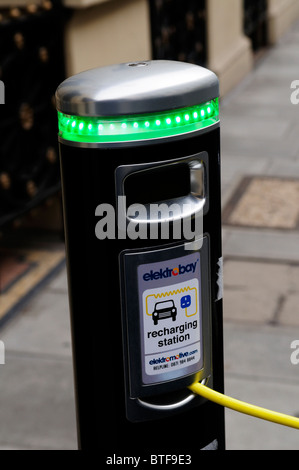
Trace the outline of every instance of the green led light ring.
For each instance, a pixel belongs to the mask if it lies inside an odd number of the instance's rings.
[[[216,97],[215,99],[196,106],[187,107],[174,110],[157,113],[101,117],[83,117],[65,114],[58,111],[58,119],[59,135],[62,139],[71,141],[89,143],[120,142],[144,140],[178,135],[199,130],[212,125],[219,121],[219,101]]]

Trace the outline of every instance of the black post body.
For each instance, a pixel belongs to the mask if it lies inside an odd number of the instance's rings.
[[[224,428],[224,409],[203,399],[197,406],[179,409],[175,411],[138,422],[132,422],[126,417],[125,394],[126,385],[123,342],[121,280],[119,257],[123,250],[153,247],[178,243],[178,240],[130,240],[112,239],[99,240],[95,234],[95,227],[98,220],[94,211],[99,204],[106,203],[116,206],[115,169],[121,165],[147,163],[186,157],[204,151],[208,154],[209,168],[208,172],[209,208],[203,219],[203,231],[209,238],[210,271],[206,274],[209,278],[212,325],[212,358],[213,388],[223,393],[223,356],[222,297],[217,300],[218,290],[218,262],[221,257],[220,145],[220,127],[196,135],[174,140],[168,139],[158,139],[147,144],[106,148],[86,148],[60,143],[61,168],[69,287],[69,295],[72,330],[79,443],[80,449],[100,451],[105,455],[136,455],[172,453],[195,454],[201,449],[214,445],[219,450],[225,449]],[[136,193],[136,202],[143,195]]]

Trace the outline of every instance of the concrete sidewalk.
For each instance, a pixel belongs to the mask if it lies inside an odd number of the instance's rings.
[[[249,199],[242,202],[250,206],[249,186],[242,183],[244,177],[273,177],[282,191],[283,208],[296,219],[298,201],[289,196],[284,178],[299,180],[299,131],[298,118],[299,106],[290,104],[291,81],[299,78],[299,25],[295,25],[277,46],[267,52],[250,75],[221,104],[222,148],[222,179],[223,209],[227,214],[223,228],[224,278],[225,385],[227,394],[261,406],[293,415],[299,415],[299,365],[292,365],[290,358],[292,341],[299,339],[299,228],[284,228],[285,220],[273,228],[269,222],[273,218],[271,214],[257,226],[241,223],[231,215],[237,213],[238,201],[247,195]],[[23,306],[15,317],[0,332],[0,339],[5,343],[6,365],[0,365],[0,449],[77,449],[70,332],[66,276],[67,271],[63,270]],[[262,450],[299,449],[299,434],[294,430],[226,410],[227,449]],[[261,207],[267,196],[261,187],[254,204]]]
[[[222,133],[222,188],[224,212],[229,203],[235,200],[229,217],[224,217],[223,228],[224,274],[225,385],[227,394],[254,404],[299,417],[299,365],[292,365],[290,358],[292,341],[299,339],[299,233],[298,229],[299,197],[298,188],[293,195],[289,191],[293,179],[298,185],[299,177],[299,130],[298,117],[299,107],[290,103],[291,84],[299,75],[299,26],[297,23],[276,47],[272,48],[260,61],[256,68],[240,86],[222,102],[221,111]],[[299,449],[299,434],[294,430],[226,410],[227,449]],[[276,188],[270,198],[262,184],[245,199],[251,189],[241,184],[245,176],[257,181],[262,176]],[[279,194],[276,214],[271,211],[271,197],[275,198]],[[250,223],[252,204],[256,208]],[[231,219],[238,222],[225,224]],[[275,215],[278,219],[273,223]],[[236,217],[232,217],[234,210]]]

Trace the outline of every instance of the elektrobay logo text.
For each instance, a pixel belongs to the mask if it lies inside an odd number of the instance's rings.
[[[179,264],[177,267],[173,268],[160,268],[162,269],[156,271],[150,270],[150,272],[144,274],[143,277],[144,281],[158,280],[159,279],[169,278],[173,276],[176,276],[187,273],[194,273],[196,268],[197,262],[198,261],[184,265]]]

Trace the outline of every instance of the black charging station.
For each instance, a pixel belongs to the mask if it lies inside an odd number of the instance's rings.
[[[83,72],[67,79],[58,88],[56,95],[58,118],[70,305],[77,407],[79,448],[83,450],[100,450],[105,454],[147,455],[166,453],[191,455],[203,449],[224,450],[224,409],[191,392],[187,386],[198,381],[223,393],[222,269],[221,232],[219,92],[218,80],[214,73],[196,65],[170,61],[145,61],[102,67]]]

